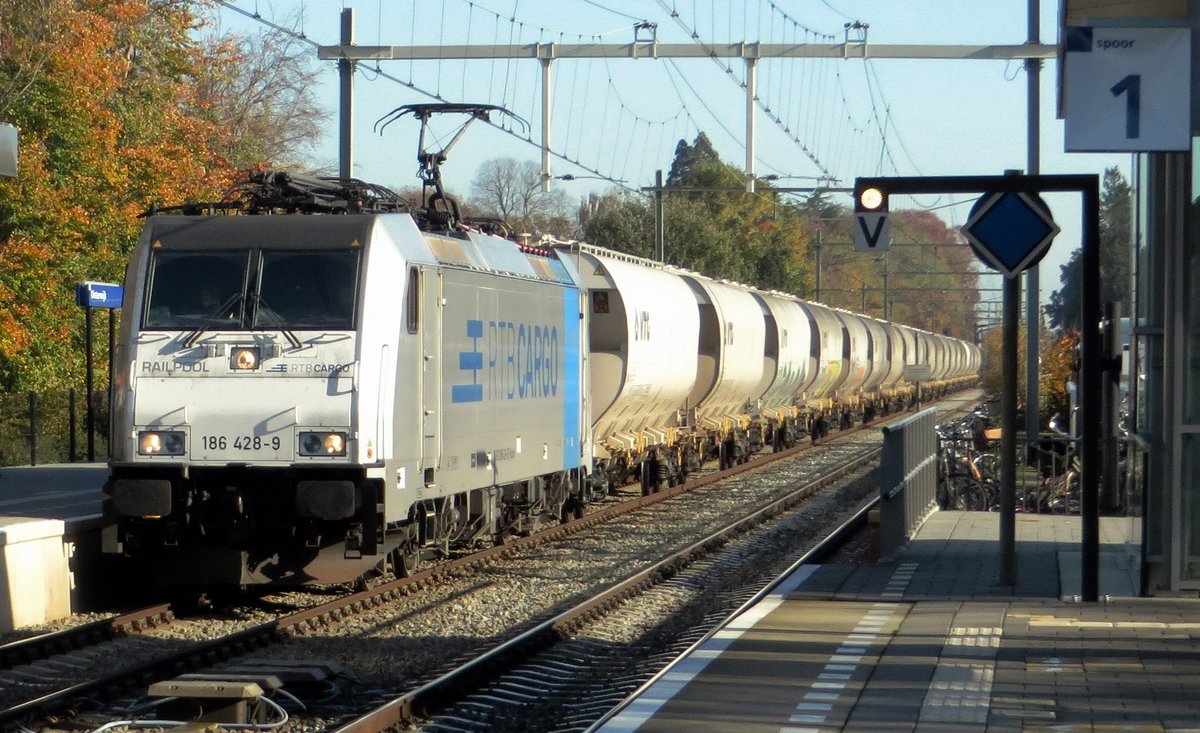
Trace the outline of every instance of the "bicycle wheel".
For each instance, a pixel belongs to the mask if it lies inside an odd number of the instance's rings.
[[[1054,514],[1078,515],[1081,509],[1078,488],[1078,478],[1071,471],[1051,480],[1050,487],[1051,491],[1048,499],[1049,511]]]
[[[966,477],[960,477],[954,480],[951,494],[952,508],[967,511],[987,511],[991,508],[988,494],[985,488],[972,478]]]
[[[982,476],[998,481],[1000,473],[1000,457],[992,453],[981,453],[973,460]]]

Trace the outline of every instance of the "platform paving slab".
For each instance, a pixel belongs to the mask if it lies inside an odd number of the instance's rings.
[[[1200,599],[1138,599],[1130,549],[1138,541],[1129,521],[1101,522],[1101,603],[1079,603],[1079,518],[1026,515],[1017,518],[1018,581],[1013,587],[999,584],[998,514],[936,511],[905,549],[874,564],[809,566],[804,580],[791,587],[761,619],[765,632],[752,627],[726,651],[740,668],[725,667],[720,655],[709,664],[723,672],[716,687],[697,679],[674,679],[677,691],[650,720],[604,730],[716,730],[803,733],[840,730],[928,732],[955,731],[1200,731]],[[748,712],[745,696],[765,702],[761,712]],[[790,676],[785,682],[773,681],[765,674],[772,669]],[[732,718],[718,699],[737,708]],[[781,718],[788,700],[795,710]],[[763,666],[764,655],[777,664]],[[834,687],[812,688],[821,681]]]

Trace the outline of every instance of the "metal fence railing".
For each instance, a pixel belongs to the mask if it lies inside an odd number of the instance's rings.
[[[880,462],[880,511],[883,554],[889,555],[905,544],[936,507],[938,441],[935,429],[936,413],[933,409],[926,409],[911,416],[891,423],[883,428],[883,443]]]
[[[89,442],[87,432],[87,403],[85,391],[70,390],[66,392],[0,393],[0,466],[31,465],[89,460]],[[107,391],[93,392],[92,412],[95,418],[91,444],[94,459],[103,460],[108,454],[109,416]]]

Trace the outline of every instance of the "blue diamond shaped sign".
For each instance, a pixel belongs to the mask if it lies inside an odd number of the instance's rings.
[[[962,228],[962,232],[976,253],[984,263],[1011,279],[1040,260],[1059,231],[1048,208],[1040,197],[1022,192],[990,193],[979,199],[972,209],[967,222]]]

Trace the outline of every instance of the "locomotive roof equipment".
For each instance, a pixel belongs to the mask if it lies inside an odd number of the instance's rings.
[[[464,222],[457,201],[444,191],[440,165],[446,161],[449,151],[463,136],[467,128],[476,120],[491,121],[491,113],[496,112],[516,121],[525,129],[529,130],[529,123],[521,117],[501,106],[488,104],[440,103],[406,104],[396,108],[377,120],[374,129],[381,133],[393,122],[410,113],[420,121],[417,159],[419,164],[418,175],[422,182],[422,204],[430,228],[451,229]],[[440,151],[430,151],[425,148],[430,121],[435,114],[466,114],[469,118],[459,126],[448,143]],[[504,223],[496,220],[479,220],[486,232],[491,227],[507,228]],[[508,232],[492,232],[504,235]],[[427,194],[432,187],[434,193]]]

